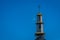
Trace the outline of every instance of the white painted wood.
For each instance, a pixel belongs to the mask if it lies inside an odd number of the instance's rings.
[[[43,24],[41,24],[41,31],[43,34]]]

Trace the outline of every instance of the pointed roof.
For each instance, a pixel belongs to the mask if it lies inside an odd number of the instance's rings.
[[[38,5],[38,12],[37,16],[42,16],[42,14],[40,12],[40,5]]]
[[[40,12],[36,15],[38,16],[42,16],[42,14]]]

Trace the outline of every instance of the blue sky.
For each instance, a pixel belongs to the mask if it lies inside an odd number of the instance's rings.
[[[36,16],[38,12],[38,7],[39,3],[41,7],[40,9],[40,13],[41,12],[43,16],[44,28],[45,36],[46,40],[60,40],[60,0],[0,0],[0,40],[35,40],[36,25],[35,23],[36,21]]]

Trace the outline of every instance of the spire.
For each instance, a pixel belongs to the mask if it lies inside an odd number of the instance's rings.
[[[36,36],[36,40],[45,40],[44,36],[43,25],[42,16],[40,12],[40,6],[39,4],[38,9],[37,19],[36,28],[37,26],[37,30],[35,34]]]
[[[38,5],[38,14],[36,15],[41,16],[43,15],[40,13],[40,5]]]
[[[38,12],[40,12],[40,5],[38,5]]]

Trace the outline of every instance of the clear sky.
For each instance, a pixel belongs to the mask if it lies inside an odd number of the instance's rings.
[[[41,12],[43,16],[44,28],[45,36],[46,40],[60,40],[60,0],[0,0],[0,40],[35,40],[36,25],[35,23],[36,21],[36,16],[38,12],[38,7],[39,3],[41,7],[40,9],[40,13]]]

